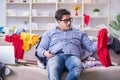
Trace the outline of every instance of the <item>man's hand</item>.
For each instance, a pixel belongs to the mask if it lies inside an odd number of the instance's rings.
[[[43,53],[45,57],[50,58],[54,56],[53,53],[52,55],[50,51],[46,51]]]

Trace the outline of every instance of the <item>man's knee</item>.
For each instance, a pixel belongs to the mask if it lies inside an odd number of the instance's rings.
[[[55,56],[53,57],[49,59],[48,58],[47,65],[48,68],[56,69],[59,68],[57,69],[62,68],[63,65],[64,67],[64,62],[59,56]]]

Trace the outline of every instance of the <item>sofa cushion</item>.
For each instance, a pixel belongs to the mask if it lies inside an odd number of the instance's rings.
[[[45,69],[41,69],[37,67],[23,66],[8,66],[11,70],[11,74],[5,77],[5,80],[47,80],[47,71]]]
[[[38,67],[22,66],[8,66],[11,70],[12,71],[11,74],[5,77],[5,80],[45,80],[49,79],[47,77],[47,71],[45,69],[41,69]],[[81,75],[80,80],[120,80],[120,75],[119,77],[120,73],[120,66],[111,66],[109,67],[95,67],[84,69],[82,74]],[[65,72],[63,75],[62,80],[65,80],[65,77],[67,73]]]

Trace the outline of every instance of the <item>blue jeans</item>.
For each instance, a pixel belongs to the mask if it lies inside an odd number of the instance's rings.
[[[58,54],[57,55],[49,59],[48,58],[46,69],[47,67],[48,75],[48,79],[51,80],[61,80],[62,74],[65,69],[69,70],[68,71],[68,73],[66,79],[67,80],[79,80],[80,75],[82,71],[82,65],[81,61],[78,57],[70,55]]]

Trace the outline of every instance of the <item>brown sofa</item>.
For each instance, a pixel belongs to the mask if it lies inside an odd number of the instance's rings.
[[[44,69],[42,69],[37,66],[30,66],[16,65],[12,66],[14,65],[8,65],[8,66],[11,70],[11,74],[5,77],[5,80],[47,80],[47,71]],[[83,72],[80,77],[80,80],[120,80],[120,66],[112,66],[108,67],[95,67],[84,69]],[[35,56],[34,54],[36,49],[35,50],[35,46],[33,47],[28,51],[25,51],[24,55],[24,59],[31,60],[38,60]],[[111,50],[110,51],[111,59],[112,61],[117,63],[120,64],[120,55],[118,55]],[[4,38],[0,38],[0,44],[1,46],[5,45],[3,46],[8,45],[12,45],[4,41]],[[62,78],[64,79],[62,80],[65,80],[65,77],[67,73],[64,73]]]

